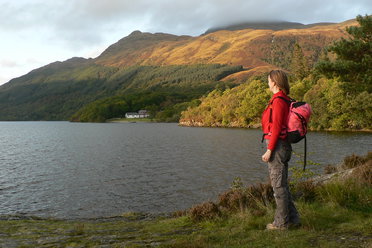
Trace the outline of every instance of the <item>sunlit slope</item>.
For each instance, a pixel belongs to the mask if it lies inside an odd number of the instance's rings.
[[[143,65],[162,65],[185,64],[213,64],[218,63],[223,64],[242,65],[247,68],[253,68],[259,66],[267,66],[272,65],[287,68],[294,44],[297,43],[301,46],[305,54],[313,62],[317,60],[325,46],[342,37],[346,37],[345,27],[357,24],[353,20],[338,24],[322,25],[304,29],[290,29],[277,31],[271,30],[261,30],[249,29],[233,31],[223,30],[197,37],[183,36],[178,36],[158,33],[153,34],[136,31],[111,46],[94,61],[99,64],[114,66]]]

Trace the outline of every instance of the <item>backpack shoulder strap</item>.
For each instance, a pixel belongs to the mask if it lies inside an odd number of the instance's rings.
[[[295,100],[290,98],[290,100],[287,99],[281,96],[278,96],[273,99],[278,98],[279,98],[290,104],[290,103],[295,101]]]
[[[287,103],[288,103],[290,107],[291,102],[295,101],[295,100],[290,98],[290,100],[287,99],[281,96],[278,96],[274,98],[269,102],[270,114],[269,119],[269,123],[272,123],[272,107],[273,101],[277,98],[279,98],[283,100]]]
[[[281,96],[276,96],[278,97],[273,98],[271,102],[269,103],[272,104],[275,99],[278,98],[282,99],[283,100],[289,104],[292,104],[290,103],[295,102],[295,100],[291,98],[290,99],[290,100],[287,99]]]

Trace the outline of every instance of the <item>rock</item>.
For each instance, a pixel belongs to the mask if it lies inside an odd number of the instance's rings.
[[[331,174],[322,175],[315,177],[311,179],[314,185],[322,184],[337,181],[343,181],[346,179],[351,177],[353,173],[356,168],[352,168],[350,169],[349,169],[337,171]]]

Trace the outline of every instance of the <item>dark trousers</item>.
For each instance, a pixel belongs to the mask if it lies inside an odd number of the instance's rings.
[[[289,189],[288,182],[288,163],[291,157],[292,152],[292,148],[290,144],[286,141],[279,139],[275,149],[272,153],[271,157],[268,163],[269,173],[271,184],[273,188],[275,201],[277,207],[275,212],[275,216],[273,224],[278,227],[288,227],[289,224],[296,224],[300,222],[299,215],[297,210],[293,202],[291,194]]]

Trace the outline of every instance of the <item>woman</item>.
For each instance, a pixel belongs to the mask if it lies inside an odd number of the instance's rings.
[[[266,152],[262,156],[262,160],[268,164],[270,179],[274,192],[274,196],[277,208],[276,207],[274,222],[266,225],[266,228],[270,230],[286,229],[291,225],[299,225],[300,221],[298,213],[293,203],[291,194],[288,185],[288,163],[291,157],[292,149],[290,144],[286,139],[286,123],[289,112],[289,97],[287,96],[290,92],[290,89],[286,73],[280,70],[272,70],[268,76],[268,83],[270,90],[273,94],[268,106],[263,113],[262,118],[262,127],[264,134],[263,138],[266,140],[267,148]]]

